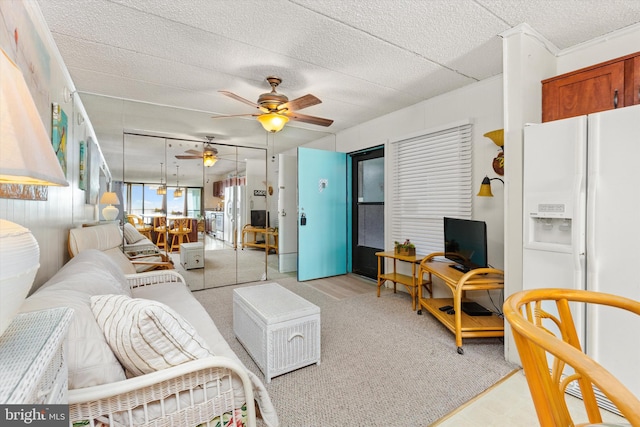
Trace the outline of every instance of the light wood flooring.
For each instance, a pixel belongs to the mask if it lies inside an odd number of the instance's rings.
[[[475,427],[479,426],[486,427],[539,427],[539,423],[523,371],[519,369],[501,381],[452,413],[434,423],[429,427]],[[586,421],[587,419],[582,401],[574,397],[567,395],[566,397],[570,411],[577,420]],[[611,423],[624,423],[625,419],[603,410],[603,421]]]

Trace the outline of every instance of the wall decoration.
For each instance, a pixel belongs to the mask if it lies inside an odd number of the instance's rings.
[[[86,144],[87,159],[86,178],[86,190],[85,195],[86,197],[85,204],[98,204],[98,200],[100,185],[100,154],[95,142],[90,138],[88,138]]]
[[[79,176],[78,185],[81,190],[86,190],[86,162],[87,158],[86,153],[86,145],[85,141],[79,141]]]
[[[48,186],[38,185],[14,184],[0,184],[0,198],[31,200],[46,201],[48,198]]]
[[[66,155],[67,147],[67,116],[58,103],[52,103],[52,143],[54,150],[62,168],[65,178],[67,174],[67,159]]]

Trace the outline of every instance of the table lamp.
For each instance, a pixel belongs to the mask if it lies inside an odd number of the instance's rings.
[[[0,183],[9,184],[22,184],[68,186],[68,183],[56,156],[47,132],[22,74],[16,65],[7,55],[4,50],[0,49],[0,138]],[[14,318],[31,287],[39,266],[39,245],[29,229],[10,221],[0,219],[0,335],[4,332]]]
[[[119,199],[116,193],[106,191],[102,196],[100,200],[100,204],[105,204],[109,205],[103,208],[102,212],[104,219],[108,221],[112,221],[117,218],[119,213],[119,209],[112,205],[119,205],[120,203]]]

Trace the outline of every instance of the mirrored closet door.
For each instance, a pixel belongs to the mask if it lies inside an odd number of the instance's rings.
[[[183,275],[191,290],[195,290],[263,280],[267,277],[267,268],[270,263],[277,268],[277,232],[270,230],[267,216],[266,150],[205,142],[196,140],[164,137],[125,132],[123,137],[125,204],[126,214],[141,217],[144,224],[152,227],[152,238],[157,247],[173,261],[176,271]]]

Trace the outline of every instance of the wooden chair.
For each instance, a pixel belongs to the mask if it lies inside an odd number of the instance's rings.
[[[172,226],[168,232],[171,237],[170,252],[172,252],[177,244],[179,253],[180,249],[180,246],[184,241],[185,236],[188,244],[190,242],[189,235],[191,232],[190,224],[191,226],[191,219],[187,218],[175,219]]]
[[[166,217],[154,217],[153,224],[153,229],[156,233],[156,247],[166,249],[167,247],[167,238],[166,233],[167,235]]]
[[[135,226],[138,231],[150,240],[153,240],[151,234],[152,229],[153,231],[153,226],[144,223],[142,217],[132,214],[128,214],[127,217],[128,222]]]
[[[558,289],[536,289],[513,294],[504,302],[504,314],[510,325],[522,363],[539,421],[542,426],[561,426],[590,425],[594,423],[602,423],[602,415],[596,401],[594,386],[602,392],[618,409],[632,426],[640,426],[640,400],[609,372],[582,351],[570,309],[570,303],[598,304],[626,310],[640,316],[640,302],[609,294],[580,290]],[[577,380],[588,418],[588,423],[574,424],[565,400],[565,392],[569,384]],[[574,374],[564,375],[565,366],[573,368]],[[561,331],[557,337],[550,330]],[[549,360],[553,361],[549,367]]]

